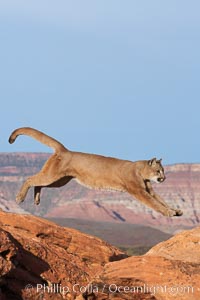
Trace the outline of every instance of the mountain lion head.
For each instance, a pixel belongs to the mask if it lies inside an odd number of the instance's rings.
[[[155,158],[154,158],[148,161],[148,170],[149,174],[148,179],[154,182],[160,183],[164,181],[166,178],[164,173],[164,169],[161,163],[161,160],[163,159],[158,160]]]

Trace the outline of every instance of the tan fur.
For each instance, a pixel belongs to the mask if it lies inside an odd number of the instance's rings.
[[[60,187],[68,183],[71,179],[75,179],[80,183],[88,187],[96,189],[109,189],[127,192],[146,205],[166,216],[178,216],[182,215],[181,210],[177,210],[169,207],[159,195],[155,193],[151,185],[151,181],[161,182],[165,180],[164,170],[162,166],[161,161],[154,158],[150,160],[145,160],[133,162],[99,155],[70,151],[57,141],[49,136],[33,128],[24,127],[15,130],[11,135],[9,139],[9,143],[13,143],[18,135],[28,135],[53,148],[55,152],[46,162],[40,172],[30,177],[25,181],[16,197],[17,203],[23,202],[30,187],[34,187],[34,194],[35,204],[39,204],[40,200],[40,195],[42,187]]]

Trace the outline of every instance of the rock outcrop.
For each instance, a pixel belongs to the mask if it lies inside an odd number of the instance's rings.
[[[138,257],[132,257],[116,262],[106,264],[103,271],[99,277],[100,281],[99,284],[100,286],[106,283],[107,289],[107,299],[111,299],[111,296],[118,296],[118,299],[149,299],[170,300],[175,299],[180,300],[200,300],[200,229],[199,227],[192,230],[182,232],[170,239],[155,246],[145,255]]]
[[[126,255],[116,248],[111,246],[99,239],[79,232],[73,229],[67,229],[56,225],[46,220],[29,215],[22,215],[7,213],[0,211],[0,238],[1,242],[0,247],[0,299],[3,300],[32,299],[30,300],[43,299],[42,296],[45,292],[45,299],[73,299],[81,293],[80,288],[86,286],[95,275],[101,271],[104,265],[108,262],[124,258]]]
[[[7,300],[57,300],[61,299],[92,300],[119,299],[152,300],[170,300],[174,299],[189,300],[198,300],[200,296],[200,253],[199,249],[200,241],[200,227],[182,232],[166,241],[154,246],[146,255],[135,257],[128,257],[121,251],[97,238],[81,233],[75,229],[64,228],[46,220],[30,215],[21,215],[0,211],[0,300]]]
[[[174,260],[170,260],[163,257],[155,256],[142,256],[140,257],[133,257],[117,262],[110,263],[106,265],[103,272],[100,277],[102,285],[106,283],[107,287],[107,299],[111,299],[114,296],[118,296],[118,299],[146,299],[169,300],[175,299],[180,300],[198,300],[200,295],[199,283],[200,277],[200,265],[195,263],[189,263],[184,261]]]
[[[198,227],[191,230],[182,231],[166,241],[158,244],[149,250],[146,254],[146,256],[159,256],[164,257],[171,260],[178,260],[186,262],[200,264],[200,227]]]

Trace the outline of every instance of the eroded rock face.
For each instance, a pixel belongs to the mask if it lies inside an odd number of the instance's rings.
[[[105,266],[104,270],[100,276],[102,282],[106,282],[108,286],[110,286],[113,292],[108,295],[108,299],[111,299],[115,295],[121,295],[121,299],[161,299],[170,300],[174,299],[181,300],[179,299],[189,300],[193,299],[195,300],[199,299],[200,290],[198,290],[200,277],[200,265],[198,264],[175,260],[170,260],[163,257],[153,256],[143,256],[139,257],[133,257],[117,262],[110,263]],[[118,293],[113,291],[118,288]]]
[[[172,238],[153,247],[146,255],[138,257],[132,257],[116,262],[106,264],[103,271],[99,277],[101,284],[105,283],[113,289],[111,290],[115,290],[115,285],[120,289],[121,293],[108,293],[108,299],[112,298],[112,296],[121,294],[121,299],[161,299],[170,300],[174,299],[193,300],[198,300],[200,297],[200,288],[199,284],[200,280],[200,228],[198,228],[180,233]]]
[[[108,299],[167,300],[177,299],[190,300],[198,300],[200,295],[200,253],[199,249],[200,241],[200,228],[182,232],[172,238],[153,247],[146,255],[127,258],[121,251],[97,238],[81,233],[76,230],[58,226],[53,223],[31,215],[19,215],[0,211],[0,289],[0,300],[7,300],[47,300],[51,299],[102,300]]]
[[[164,257],[171,260],[178,260],[191,263],[200,264],[200,227],[198,227],[191,230],[183,231],[166,241],[158,244],[149,250],[146,254],[146,256],[153,256],[155,255]]]
[[[101,271],[103,267],[107,262],[117,260],[126,257],[121,251],[116,248],[111,246],[97,238],[84,234],[72,229],[63,228],[45,220],[29,215],[20,215],[8,213],[0,211],[0,236],[1,240],[0,251],[0,269],[1,279],[0,284],[1,290],[1,299],[11,300],[12,299],[43,299],[42,296],[45,291],[45,299],[73,299],[80,294],[79,287],[85,287],[96,274]]]

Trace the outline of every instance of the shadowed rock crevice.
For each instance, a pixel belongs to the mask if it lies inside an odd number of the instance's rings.
[[[47,283],[41,276],[41,274],[49,269],[49,264],[45,261],[37,256],[34,255],[30,252],[25,250],[23,246],[8,232],[1,229],[0,232],[0,238],[1,242],[0,249],[0,270],[1,274],[0,289],[0,293],[1,299],[24,299],[23,296],[22,291],[26,286],[28,284],[34,286],[38,283],[43,284]]]

